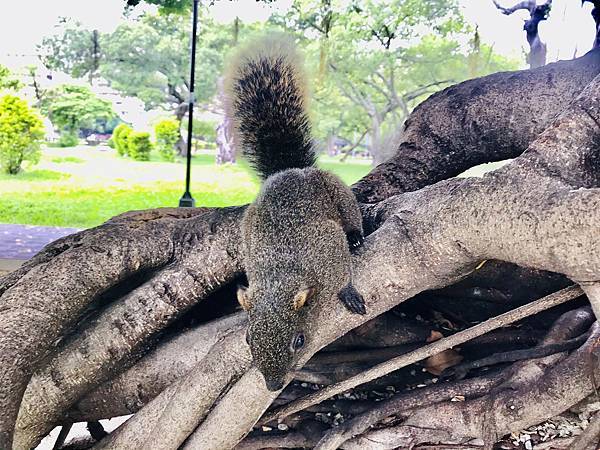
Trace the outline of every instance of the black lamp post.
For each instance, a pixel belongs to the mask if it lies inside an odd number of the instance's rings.
[[[193,20],[192,29],[191,52],[190,92],[188,107],[188,122],[186,168],[186,186],[185,191],[179,202],[179,207],[195,207],[195,201],[190,191],[191,163],[192,142],[193,128],[193,111],[195,100],[195,75],[197,27],[199,0],[193,0]]]

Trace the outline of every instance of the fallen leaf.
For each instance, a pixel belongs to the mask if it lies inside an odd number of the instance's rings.
[[[452,349],[449,349],[442,352],[432,356],[426,359],[424,365],[426,370],[430,373],[434,375],[439,376],[446,369],[454,366],[461,362],[463,358],[458,352]]]

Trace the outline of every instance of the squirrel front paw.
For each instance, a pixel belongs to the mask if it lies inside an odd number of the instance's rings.
[[[355,249],[362,245],[364,241],[364,237],[362,231],[358,230],[354,231],[352,231],[347,233],[347,239],[350,249]]]
[[[356,314],[360,314],[362,315],[366,314],[366,308],[364,300],[360,293],[359,293],[351,283],[350,283],[342,289],[338,294],[338,298],[344,305],[348,310]]]

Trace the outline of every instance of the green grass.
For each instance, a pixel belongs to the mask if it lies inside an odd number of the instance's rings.
[[[83,159],[71,156],[67,156],[65,157],[57,157],[52,159],[51,161],[55,163],[84,163],[85,161]]]
[[[24,171],[15,176],[0,175],[0,223],[14,223],[76,227],[83,228],[95,226],[124,211],[177,205],[183,190],[185,166],[181,161],[173,163],[163,162],[154,154],[150,162],[138,162],[117,156],[113,150],[82,146],[73,148],[45,148],[39,165]],[[220,206],[239,205],[251,202],[259,189],[259,182],[245,163],[221,166],[214,165],[214,154],[202,153],[192,159],[192,192],[198,206]],[[319,162],[320,166],[337,174],[349,185],[368,173],[371,167],[368,161],[352,161],[341,163],[332,158],[323,157]]]

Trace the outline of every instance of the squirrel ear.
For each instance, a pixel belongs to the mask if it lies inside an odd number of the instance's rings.
[[[248,294],[248,288],[244,286],[240,285],[238,287],[237,293],[237,297],[238,301],[243,309],[247,312],[252,306]]]
[[[315,287],[308,287],[308,288],[301,290],[294,296],[293,303],[294,310],[298,311],[301,308],[305,305],[308,300],[313,297],[316,291]]]

